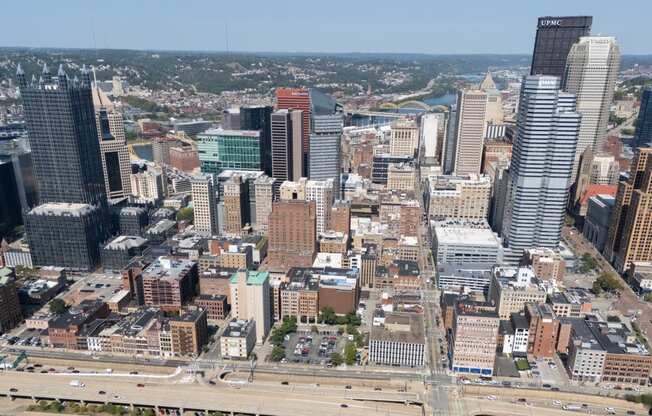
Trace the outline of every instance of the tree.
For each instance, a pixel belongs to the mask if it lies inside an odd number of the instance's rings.
[[[593,291],[595,295],[600,295],[603,291],[601,286],[597,279],[593,282],[592,287],[592,291]]]
[[[652,302],[652,293],[649,293],[644,296],[644,300],[648,302]]]
[[[597,263],[595,259],[589,254],[588,253],[584,253],[581,257],[580,262],[580,272],[583,273],[587,273],[597,268]]]
[[[344,360],[347,365],[352,365],[355,363],[357,350],[355,344],[352,342],[348,342],[345,347],[344,354]]]
[[[277,345],[275,346],[274,346],[270,355],[270,360],[276,362],[281,361],[284,357],[285,359],[285,348],[281,346]]]
[[[187,208],[181,208],[177,214],[177,221],[187,221],[192,222],[194,219],[194,209],[189,207],[185,207]]]
[[[51,312],[58,315],[62,314],[69,308],[63,300],[59,298],[55,298],[50,302],[49,307]]]
[[[596,280],[593,285],[593,289],[596,291],[596,284],[602,291],[611,292],[622,290],[623,286],[618,276],[607,272],[603,272]]]
[[[331,362],[334,366],[338,366],[342,364],[344,361],[344,360],[341,354],[335,352],[331,354],[330,358]]]
[[[320,316],[319,318],[320,322],[330,325],[336,324],[337,322],[337,317],[333,308],[329,306],[325,306],[325,307],[321,309]]]

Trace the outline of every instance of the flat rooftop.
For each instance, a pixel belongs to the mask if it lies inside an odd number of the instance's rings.
[[[374,340],[406,343],[421,344],[425,344],[423,319],[422,315],[409,313],[394,313],[385,315],[385,326],[373,326],[370,335],[370,341]],[[391,329],[386,325],[399,325],[409,327],[409,330],[395,330]]]
[[[435,236],[436,240],[439,245],[468,245],[490,247],[497,247],[501,244],[496,236],[489,227],[486,221],[473,222],[469,221],[443,221],[441,222],[435,222],[434,227]]]
[[[98,208],[88,204],[76,203],[45,203],[33,208],[30,212],[30,214],[38,215],[59,216],[65,215],[79,217],[83,215],[87,215]]]
[[[159,257],[143,271],[143,276],[146,277],[164,279],[174,279],[178,280],[183,278],[196,263],[194,261],[173,259],[168,257]]]

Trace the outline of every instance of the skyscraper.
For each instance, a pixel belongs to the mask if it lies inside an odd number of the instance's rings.
[[[651,192],[650,175],[651,167],[647,160],[652,160],[652,148],[640,148],[631,164],[630,174],[627,180],[619,182],[614,206],[604,252],[605,257],[609,260],[617,262],[624,267],[628,267],[627,263],[629,256],[632,235],[626,231],[628,221],[630,229],[636,223],[640,224],[640,218],[637,218],[637,208],[633,206],[633,196],[635,192],[642,192],[637,200],[642,201]]]
[[[269,217],[269,256],[270,268],[288,269],[292,267],[311,267],[317,247],[316,220],[316,206],[315,201],[295,200],[273,202],[272,212]]]
[[[652,86],[648,86],[642,93],[641,102],[638,118],[636,123],[635,142],[636,147],[648,147],[652,146]]]
[[[391,127],[390,148],[390,154],[393,156],[405,156],[414,157],[419,144],[419,131],[416,123],[414,120],[406,119],[398,119],[392,123]]]
[[[131,186],[130,177],[131,169],[125,134],[124,124],[122,114],[116,110],[114,105],[103,91],[95,85],[92,91],[98,135],[103,173],[107,197],[112,198],[119,198],[131,194]]]
[[[277,88],[276,93],[276,109],[279,110],[285,109],[290,110],[302,110],[302,115],[301,142],[303,171],[300,176],[307,176],[307,170],[308,156],[310,147],[309,143],[311,127],[311,102],[310,91],[306,88]]]
[[[566,60],[572,45],[576,43],[580,37],[589,35],[591,30],[592,20],[592,16],[555,17],[547,16],[545,17],[539,17],[538,22],[531,68],[531,75],[550,75],[562,78],[565,72]]]
[[[556,248],[559,242],[568,195],[569,184],[579,132],[581,116],[576,110],[576,101],[573,95],[559,91],[559,80],[556,76],[526,76],[522,84],[517,123],[517,130],[509,172],[507,196],[503,227],[504,244],[507,248],[505,254],[506,260],[513,261],[521,257],[523,250],[533,247],[543,247]]]
[[[602,144],[606,136],[607,125],[616,82],[619,70],[620,53],[614,37],[603,37],[589,36],[581,37],[579,41],[572,46],[567,58],[563,89],[567,92],[575,95],[577,100],[577,110],[582,116],[580,131],[575,160],[575,168],[579,160],[579,157],[586,148],[591,147],[594,152],[602,152]]]
[[[191,179],[191,189],[194,213],[194,225],[196,230],[208,234],[214,234],[218,233],[217,193],[216,194],[217,187],[213,182],[213,176],[209,174],[204,174]]]
[[[34,171],[39,190],[39,205],[25,215],[25,226],[34,264],[39,266],[52,265],[87,270],[96,266],[100,260],[99,245],[106,236],[106,220],[107,202],[91,88],[90,74],[86,67],[82,67],[81,80],[69,80],[62,67],[54,78],[45,64],[39,82],[34,79],[29,85],[20,65],[17,74],[30,141]]]
[[[273,111],[273,107],[269,106],[244,106],[240,108],[240,130],[260,131],[260,154],[261,168],[269,177],[272,174],[271,165],[272,156],[271,151],[271,115]]]
[[[291,111],[284,109],[272,113],[271,118],[271,153],[272,157],[271,162],[272,176],[280,181],[291,180],[297,180],[301,177],[302,163],[301,135],[303,130],[302,124],[304,119],[302,111],[296,110]]]
[[[261,158],[263,153],[261,149],[262,143],[261,137],[262,133],[258,130],[234,130],[212,129],[197,135],[197,149],[202,173],[218,174],[225,170],[249,170],[256,171],[261,170],[262,162]]]
[[[310,137],[309,172],[309,178],[312,180],[321,180],[332,179],[335,187],[336,195],[338,195],[340,181],[341,161],[341,141],[343,121],[341,113],[333,115],[314,115],[312,121],[313,131]]]
[[[466,90],[458,92],[458,104],[455,147],[454,154],[453,170],[457,175],[474,174],[479,174],[480,170],[484,140],[486,108],[487,108],[487,92],[480,90]]]

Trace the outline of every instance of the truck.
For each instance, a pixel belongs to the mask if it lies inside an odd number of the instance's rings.
[[[580,410],[583,408],[579,405],[575,404],[569,404],[562,406],[563,411],[564,410],[569,410],[573,411]]]
[[[78,380],[72,380],[69,384],[70,386],[75,387],[81,388],[85,387],[85,384]]]

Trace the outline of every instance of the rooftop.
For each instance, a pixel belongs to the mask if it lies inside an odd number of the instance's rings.
[[[140,247],[146,244],[147,240],[141,237],[137,236],[121,236],[123,235],[117,237],[108,243],[105,247],[105,249],[114,250],[127,250],[131,248]]]
[[[242,273],[246,274],[246,285],[260,285],[264,284],[264,282],[268,280],[269,274],[268,272],[260,271],[238,271],[231,276],[230,281],[231,284],[238,284],[239,274]]]
[[[374,340],[396,342],[419,344],[425,344],[423,328],[423,318],[421,314],[401,313],[394,313],[390,314],[386,314],[384,326],[373,326],[370,335],[370,341]]]
[[[435,237],[438,244],[449,245],[469,245],[491,247],[497,247],[501,244],[485,220],[480,221],[458,220],[449,220],[447,221],[441,221],[433,222]]]
[[[143,277],[166,279],[172,279],[179,280],[185,277],[192,267],[196,264],[194,261],[173,259],[169,257],[160,256],[143,271]]]
[[[79,203],[45,203],[33,208],[30,212],[30,214],[38,215],[57,216],[70,216],[79,217],[83,215],[87,215],[98,208],[91,205]]]
[[[230,337],[245,338],[253,329],[254,321],[246,320],[239,320],[233,319],[228,325],[224,332],[222,336],[225,337]]]

